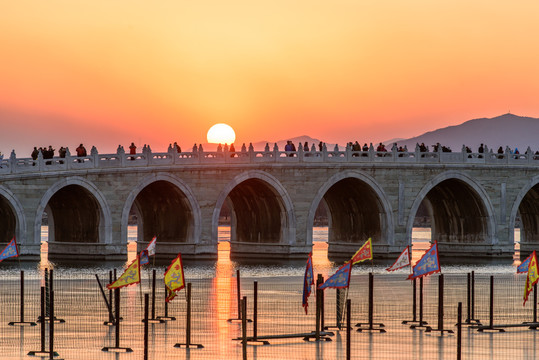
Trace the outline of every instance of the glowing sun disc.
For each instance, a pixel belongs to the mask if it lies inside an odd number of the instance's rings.
[[[223,144],[230,144],[234,143],[236,137],[234,131],[232,127],[223,123],[219,123],[212,126],[208,131],[207,135],[207,139],[208,143]]]

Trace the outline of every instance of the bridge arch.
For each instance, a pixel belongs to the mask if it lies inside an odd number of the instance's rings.
[[[520,211],[521,224],[520,241],[523,254],[527,253],[529,249],[526,249],[525,245],[530,244],[530,249],[535,246],[531,245],[539,243],[539,175],[535,176],[526,184],[521,189],[518,193],[512,205],[509,217],[509,240],[511,244],[514,243],[514,231],[517,215]]]
[[[198,243],[201,231],[201,212],[197,200],[189,187],[181,180],[171,175],[164,173],[156,173],[144,177],[129,194],[124,204],[121,221],[121,235],[122,243],[127,243],[127,230],[130,211],[134,205],[136,213],[143,219],[139,223],[138,242],[147,242],[156,234],[159,242],[180,243]]]
[[[49,242],[75,242],[112,244],[112,222],[110,209],[104,196],[94,184],[81,177],[69,177],[56,182],[45,192],[38,205],[34,225],[34,243],[40,244],[41,238],[41,226],[43,214],[47,207],[49,220],[54,225],[49,227]]]
[[[226,200],[231,210],[231,242],[270,243],[276,243],[286,245],[294,245],[296,241],[296,222],[293,204],[287,191],[281,183],[273,176],[263,171],[255,170],[249,170],[238,175],[227,184],[218,196],[212,218],[212,242],[217,243],[218,239],[218,228],[220,211]],[[234,244],[230,251],[234,254]]]
[[[14,235],[18,244],[26,244],[26,217],[22,205],[14,194],[8,189],[3,186],[0,186],[0,217],[1,221],[0,230],[0,242],[9,242]]]
[[[497,245],[495,215],[493,205],[486,191],[478,182],[468,175],[459,171],[446,171],[427,182],[418,193],[410,209],[406,232],[406,244],[412,244],[412,232],[415,216],[421,203],[426,200],[428,209],[431,216],[432,238],[440,242],[463,243],[470,243],[490,245]]]
[[[369,175],[353,170],[345,170],[334,175],[325,182],[318,190],[309,208],[307,224],[307,244],[312,245],[313,224],[316,211],[322,200],[326,201],[329,212],[329,243],[352,243],[356,249],[358,244],[362,244],[370,236],[375,244],[394,245],[394,227],[392,213],[392,207],[382,187]]]

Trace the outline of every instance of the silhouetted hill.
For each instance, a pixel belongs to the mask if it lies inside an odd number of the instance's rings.
[[[500,145],[505,149],[507,145],[513,150],[516,146],[520,152],[525,152],[529,145],[534,152],[539,149],[539,118],[523,117],[508,113],[494,118],[482,118],[467,121],[459,125],[446,127],[425,133],[419,136],[408,139],[398,141],[398,145],[406,145],[411,152],[414,148],[416,143],[425,143],[432,151],[432,145],[438,142],[443,145],[448,146],[454,151],[461,151],[463,143],[468,146],[475,152],[481,143],[487,145],[489,149],[497,150]],[[390,144],[394,141],[386,141],[386,145]]]

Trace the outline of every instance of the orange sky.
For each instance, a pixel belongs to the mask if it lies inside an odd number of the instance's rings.
[[[481,117],[492,117],[509,112],[539,118],[539,2],[522,0],[517,2],[493,1],[310,0],[274,1],[231,0],[224,1],[70,0],[0,0],[0,151],[7,154],[14,148],[19,156],[28,156],[34,145],[68,146],[73,150],[81,142],[97,146],[100,152],[114,152],[119,145],[150,143],[154,151],[165,151],[169,143],[177,140],[185,150],[195,143],[206,142],[206,131],[215,123],[226,122],[236,130],[237,143],[264,140],[277,140],[306,134],[328,142],[373,141],[415,136],[427,131]]]

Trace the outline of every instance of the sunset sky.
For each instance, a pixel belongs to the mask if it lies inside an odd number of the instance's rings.
[[[20,158],[29,156],[33,146],[69,146],[72,152],[80,142],[96,146],[100,152],[115,152],[119,143],[127,148],[130,142],[151,144],[153,151],[165,151],[169,143],[176,141],[185,149],[206,140],[206,132],[214,123],[226,123],[235,128],[237,143],[266,140],[274,141],[305,134],[332,143],[380,141],[398,137],[408,137],[475,118],[496,116],[509,112],[524,116],[539,117],[539,4],[536,0],[503,1],[301,0],[154,1],[140,0],[0,0],[0,151],[7,154],[14,148]]]

